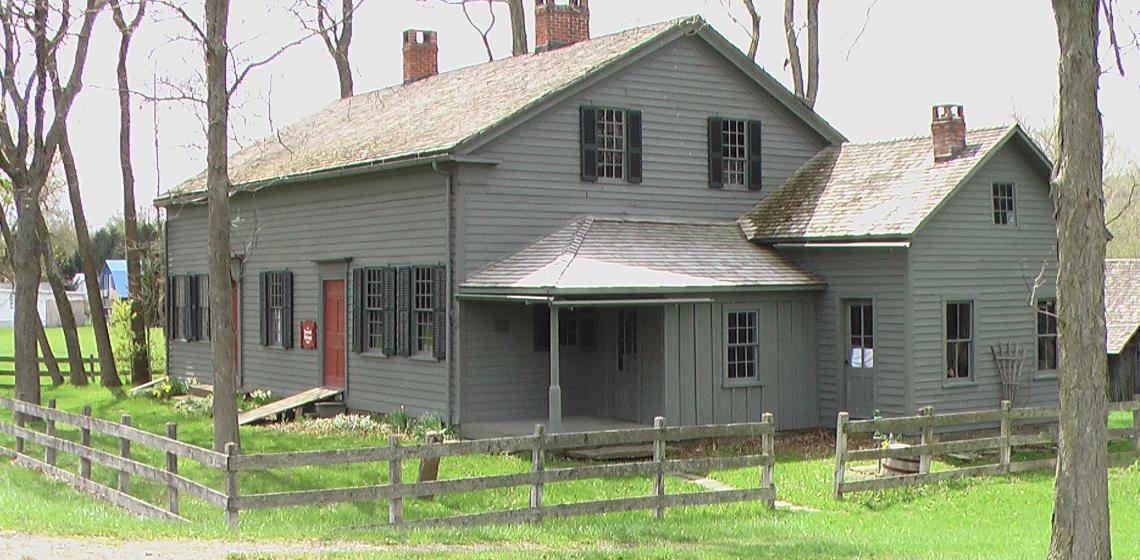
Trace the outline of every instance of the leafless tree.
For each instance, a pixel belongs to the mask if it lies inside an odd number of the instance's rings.
[[[497,4],[505,4],[509,9],[512,39],[512,54],[516,56],[528,53],[527,34],[523,4],[522,0],[438,0],[446,4],[460,7],[469,25],[479,34],[489,61],[494,61],[494,56],[489,37],[497,22],[495,10]],[[476,21],[469,9],[469,4],[485,4],[489,19],[485,24],[481,24]]]
[[[17,214],[13,252],[16,286],[15,347],[16,399],[40,403],[39,367],[36,352],[36,303],[40,278],[39,198],[46,182],[74,100],[79,91],[93,26],[102,7],[102,0],[86,0],[80,14],[73,13],[69,0],[7,0],[0,8],[0,38],[3,42],[3,69],[0,73],[0,94],[3,104],[0,114],[0,168],[12,182]],[[60,65],[61,53],[70,53],[70,65]],[[78,21],[79,29],[71,28]]]
[[[364,0],[341,0],[338,14],[329,6],[336,0],[296,0],[291,10],[305,29],[319,36],[333,60],[337,71],[341,99],[351,97],[354,93],[353,75],[349,57],[349,50],[351,45],[355,12],[359,9]],[[315,18],[308,15],[315,14]]]
[[[37,339],[41,353],[46,360],[46,365],[54,383],[62,383],[62,377],[57,364],[54,364],[53,353],[42,324],[42,320],[36,311],[34,325]],[[14,235],[8,223],[4,209],[0,206],[0,235],[4,244],[6,264],[11,267],[11,262],[14,251]],[[79,369],[82,371],[82,362]]]
[[[746,31],[749,35],[749,47],[746,55],[752,60],[756,62],[761,35],[761,17],[755,5],[755,0],[740,0],[740,3],[746,11],[749,19],[747,23],[741,21],[737,16],[734,8],[735,4],[735,0],[719,0],[720,4],[732,21]]]
[[[42,266],[52,292],[59,316],[68,356],[70,382],[74,385],[83,385],[87,383],[77,329],[76,319],[54,254],[46,221],[41,210],[38,227],[41,241]],[[41,350],[53,379],[53,383],[62,384],[64,380],[58,370],[58,366],[50,352],[50,345],[45,349],[41,340]]]
[[[122,178],[125,251],[127,266],[129,300],[131,307],[131,381],[136,386],[151,381],[148,336],[143,310],[141,278],[140,253],[142,249],[138,229],[135,196],[135,180],[132,160],[131,139],[131,95],[128,68],[128,57],[132,39],[145,14],[148,0],[132,0],[136,7],[134,15],[129,21],[125,18],[120,0],[110,0],[112,16],[120,35],[116,74],[120,119],[119,144],[121,174]]]
[[[1103,132],[1097,97],[1101,69],[1098,60],[1099,13],[1102,3],[1110,4],[1112,0],[1052,0],[1060,47],[1057,127],[1058,149],[1051,182],[1058,239],[1058,293],[1060,426],[1049,558],[1053,560],[1082,559],[1107,559],[1111,557],[1107,475],[1107,384],[1105,303],[1104,296],[1107,234],[1103,186]]]
[[[818,91],[819,69],[818,34],[819,10],[819,0],[807,0],[806,23],[807,44],[806,63],[806,81],[804,64],[800,56],[797,31],[798,27],[795,16],[795,0],[785,0],[784,21],[785,36],[788,50],[788,56],[786,64],[791,70],[795,94],[810,108],[814,108]]]

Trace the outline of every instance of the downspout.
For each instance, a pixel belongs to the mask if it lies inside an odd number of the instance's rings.
[[[171,336],[167,331],[171,319],[167,316],[170,312],[170,302],[164,300],[170,294],[170,288],[167,284],[170,282],[169,265],[169,212],[163,222],[164,237],[163,288],[163,294],[164,298],[163,307],[163,322],[164,330],[163,335],[166,375],[172,379],[172,365],[170,359]]]
[[[446,311],[448,322],[448,329],[446,358],[447,366],[447,408],[445,415],[449,424],[455,424],[457,414],[453,415],[453,411],[458,412],[457,393],[455,388],[459,382],[458,378],[456,353],[459,346],[457,342],[458,332],[458,322],[455,317],[453,285],[455,284],[454,279],[455,251],[453,233],[453,200],[452,191],[454,187],[454,174],[440,169],[439,160],[432,160],[431,169],[437,173],[445,176],[445,244],[447,252],[447,277],[448,281]]]

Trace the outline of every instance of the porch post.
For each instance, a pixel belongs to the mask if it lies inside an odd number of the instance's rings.
[[[549,305],[550,317],[550,349],[549,353],[550,359],[550,384],[548,396],[549,407],[548,418],[548,432],[554,433],[561,431],[562,415],[561,390],[560,385],[559,320],[559,309],[553,305]]]

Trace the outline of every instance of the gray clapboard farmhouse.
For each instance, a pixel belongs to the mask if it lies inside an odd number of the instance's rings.
[[[1048,191],[1049,162],[1018,126],[967,131],[961,106],[935,107],[931,137],[866,144],[852,144],[699,18],[677,20],[590,39],[587,0],[562,4],[537,0],[537,52],[436,75],[437,36],[431,32],[404,33],[405,84],[334,102],[318,113],[232,156],[233,243],[240,386],[289,394],[322,385],[340,387],[350,409],[437,413],[470,436],[523,431],[543,420],[555,430],[649,422],[658,414],[679,425],[754,420],[771,410],[781,430],[832,425],[838,409],[860,416],[906,414],[927,403],[946,411],[996,407],[1002,391],[992,347],[1012,344],[1022,355],[1018,404],[1052,403],[1056,394],[1056,327],[1035,310],[1056,306],[1050,283],[1028,301],[1032,280],[1044,266],[1050,279],[1055,272],[1055,237]],[[211,377],[205,303],[207,212],[202,175],[169,191],[157,202],[168,212],[169,366],[176,374]]]

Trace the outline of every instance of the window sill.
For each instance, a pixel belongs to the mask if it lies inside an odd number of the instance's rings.
[[[368,351],[356,353],[356,355],[366,359],[387,359],[391,356],[382,352],[374,351]]]
[[[756,379],[736,380],[727,380],[727,379],[722,382],[722,388],[729,389],[762,387],[763,383]]]
[[[439,362],[444,361],[437,358],[430,354],[415,354],[408,357],[410,360],[424,362]]]
[[[1034,373],[1033,378],[1035,380],[1055,380],[1059,378],[1058,370],[1054,369],[1050,369],[1048,370],[1038,370]]]
[[[942,388],[954,388],[971,387],[976,385],[975,379],[972,375],[971,377],[961,378],[944,378],[942,381]]]

